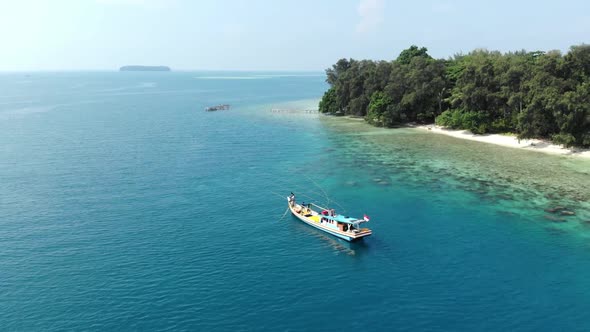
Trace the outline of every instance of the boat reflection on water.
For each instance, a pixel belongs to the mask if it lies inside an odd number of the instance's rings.
[[[328,245],[333,249],[339,253],[345,254],[351,256],[359,256],[369,252],[369,247],[365,241],[351,242],[346,241],[338,238],[333,237],[324,233],[305,224],[301,223],[293,223],[293,224],[297,231],[301,231],[316,238],[320,239],[324,243]],[[294,218],[294,216],[290,216]]]

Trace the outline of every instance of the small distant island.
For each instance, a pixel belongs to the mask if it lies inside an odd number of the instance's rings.
[[[125,65],[127,66],[123,66],[118,70],[121,71],[171,71],[171,68],[167,66],[153,66],[133,65]]]

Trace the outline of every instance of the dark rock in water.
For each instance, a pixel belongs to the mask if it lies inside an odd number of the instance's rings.
[[[518,215],[515,212],[503,210],[501,210],[497,212],[498,214],[503,215],[513,216]]]
[[[492,182],[488,180],[484,179],[475,179],[475,182],[479,183],[482,186],[488,186],[492,184]]]
[[[373,178],[372,181],[377,184],[386,186],[392,184],[387,179],[381,178]]]
[[[559,213],[562,215],[568,216],[572,216],[576,214],[574,213],[576,212],[567,210],[563,210]]]
[[[547,227],[544,229],[550,233],[550,234],[554,235],[558,235],[567,234],[565,233],[567,232],[562,229],[551,227]]]
[[[554,199],[556,198],[556,194],[554,193],[546,193],[545,196],[547,199]]]
[[[566,222],[566,220],[562,218],[556,217],[552,215],[544,215],[544,219],[545,218],[553,222]]]
[[[544,210],[545,212],[554,213],[558,212],[565,209],[565,207],[561,206],[555,206],[557,207],[549,208]]]

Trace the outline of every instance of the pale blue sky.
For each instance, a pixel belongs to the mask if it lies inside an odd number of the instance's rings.
[[[0,0],[0,70],[109,70],[127,64],[170,65],[173,69],[240,70],[323,70],[342,57],[377,59],[393,59],[405,48],[413,44],[427,47],[431,55],[441,58],[479,48],[507,51],[520,49],[535,50],[557,49],[565,51],[573,44],[590,43],[590,0],[534,1],[502,0],[489,1],[461,0],[274,0]]]

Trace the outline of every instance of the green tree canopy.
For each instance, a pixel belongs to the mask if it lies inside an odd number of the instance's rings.
[[[550,138],[556,142],[570,146],[590,146],[590,45],[572,46],[567,54],[563,55],[558,51],[520,51],[504,53],[479,49],[465,55],[458,54],[448,60],[436,60],[429,56],[426,48],[413,45],[401,52],[395,61],[381,61],[341,59],[325,72],[330,88],[324,95],[320,104],[320,112],[364,116],[370,124],[389,127],[411,122],[435,123],[454,128],[468,129],[476,133],[503,132],[514,132],[521,138]]]
[[[406,49],[401,52],[396,60],[398,62],[402,64],[409,64],[414,57],[420,57],[429,59],[433,59],[429,56],[427,52],[427,48],[423,47],[419,48],[415,45],[413,45],[409,47],[411,48]]]

